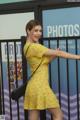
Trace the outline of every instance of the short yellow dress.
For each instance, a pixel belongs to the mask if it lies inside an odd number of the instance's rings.
[[[49,80],[48,65],[50,61],[50,57],[47,57],[43,55],[48,49],[48,48],[38,43],[34,43],[26,42],[25,46],[24,47],[24,54],[25,54],[27,49],[30,43],[30,46],[26,55],[26,57],[31,69],[31,73],[33,73],[33,72],[37,67],[40,63],[41,60],[43,59],[42,63],[35,73],[29,81],[27,86],[26,89],[24,100],[24,109],[27,110],[27,109],[29,110],[38,109],[36,110],[41,110],[51,108],[55,108],[60,107],[59,104],[59,103],[55,95],[49,85],[49,81],[47,80]]]

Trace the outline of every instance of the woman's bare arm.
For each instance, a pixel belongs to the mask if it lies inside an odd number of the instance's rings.
[[[55,55],[51,55],[50,58],[50,62],[58,57]],[[60,50],[58,47],[56,50]]]
[[[56,57],[68,58],[69,59],[80,59],[80,55],[77,55],[69,53],[64,51],[59,50],[55,49],[57,50],[50,49],[45,53],[43,54],[46,56],[53,56],[54,59],[54,55]]]

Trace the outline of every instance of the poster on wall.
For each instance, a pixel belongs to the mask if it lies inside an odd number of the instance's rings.
[[[48,37],[46,38],[52,37],[56,39],[54,40],[49,39],[50,44],[48,45],[47,44],[47,42],[44,43],[45,45],[49,46],[53,49],[56,49],[57,47],[57,45],[60,45],[58,46],[61,50],[66,51],[67,49],[68,46],[68,52],[75,54],[77,50],[77,54],[80,54],[80,39],[78,40],[77,41],[77,45],[75,39],[69,39],[67,43],[65,39],[60,39],[58,44],[57,44],[56,36],[57,37],[63,37],[80,36],[80,14],[79,16],[80,7],[72,7],[70,8],[62,8],[46,10],[43,10],[42,14],[43,28],[43,37]],[[80,110],[80,106],[77,105],[80,105],[80,74],[79,76],[80,68],[80,63],[78,60],[78,65],[77,70],[78,68],[78,73],[76,73],[76,61],[74,60],[69,60],[68,63],[68,69],[67,66],[67,60],[65,59],[60,58],[59,61],[59,66],[58,68],[58,64],[57,60],[54,60],[51,64],[51,78],[52,88],[53,90],[56,94],[59,99],[59,96],[61,100],[60,99],[61,104],[61,108],[64,113],[64,120],[68,120],[69,119],[73,120],[78,120],[78,110]],[[60,96],[59,95],[59,88],[60,90]],[[59,87],[60,85],[60,89]]]
[[[44,10],[43,13],[43,36],[46,37],[60,37],[75,36],[80,36],[80,17],[79,15],[80,7],[74,7],[72,8],[64,8],[60,9]]]

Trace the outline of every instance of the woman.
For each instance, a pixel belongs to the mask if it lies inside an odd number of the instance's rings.
[[[31,69],[31,74],[35,70],[40,63],[41,59],[43,61],[35,73],[29,81],[26,89],[24,103],[24,108],[25,110],[29,110],[29,119],[32,120],[38,120],[39,110],[47,109],[52,114],[52,118],[55,120],[62,120],[62,112],[60,108],[59,103],[55,95],[51,89],[49,85],[48,78],[48,64],[49,64],[52,59],[53,61],[56,57],[60,57],[72,59],[80,59],[80,57],[79,55],[75,55],[62,51],[58,49],[55,50],[51,49],[48,48],[40,44],[39,43],[39,39],[41,38],[42,34],[42,28],[39,22],[35,20],[30,20],[26,26],[26,28],[27,38],[26,43],[24,47],[24,53],[30,65]],[[29,46],[29,48],[26,54],[26,51]]]

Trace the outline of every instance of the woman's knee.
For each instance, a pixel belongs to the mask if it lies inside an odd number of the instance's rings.
[[[63,112],[60,110],[58,113],[58,118],[60,118],[60,120],[63,120]]]
[[[60,108],[52,108],[47,110],[52,114],[53,118],[61,120],[63,120],[63,114]]]

